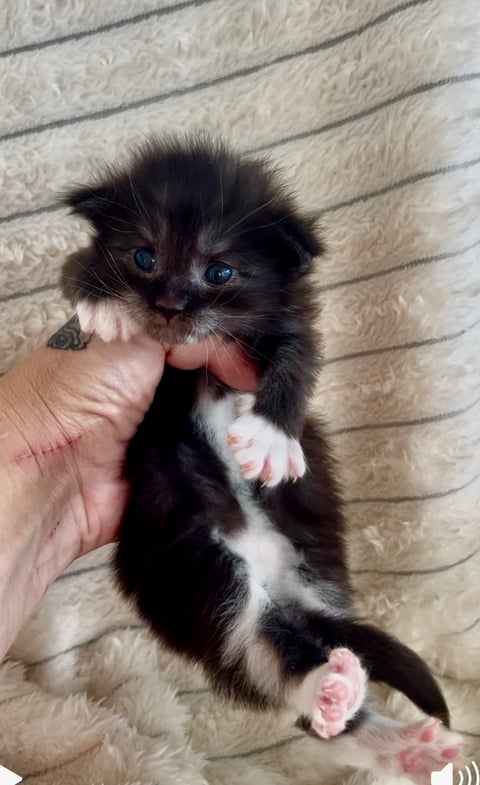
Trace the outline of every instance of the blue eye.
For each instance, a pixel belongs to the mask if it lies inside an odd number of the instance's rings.
[[[154,270],[156,266],[155,255],[153,250],[148,248],[140,248],[135,250],[134,257],[134,261],[138,268],[146,272],[150,272]]]
[[[214,284],[223,284],[227,282],[232,276],[233,272],[232,268],[224,264],[218,263],[219,264],[214,264],[208,267],[205,273],[205,278],[209,283]]]

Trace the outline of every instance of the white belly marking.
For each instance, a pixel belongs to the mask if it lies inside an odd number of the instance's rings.
[[[234,398],[235,392],[216,400],[206,392],[202,397],[198,407],[199,422],[210,444],[219,456],[227,471],[232,489],[246,519],[247,526],[236,534],[228,535],[221,533],[221,537],[231,552],[241,557],[248,566],[251,580],[260,587],[266,589],[268,595],[281,593],[294,582],[294,573],[300,558],[287,538],[275,529],[268,517],[253,498],[251,484],[242,475],[238,464],[230,449],[227,439],[228,428],[236,417]]]

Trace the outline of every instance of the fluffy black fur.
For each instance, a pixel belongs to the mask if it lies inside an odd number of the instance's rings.
[[[251,482],[251,499],[297,549],[299,581],[324,593],[335,613],[308,611],[298,599],[276,601],[258,621],[257,637],[281,668],[282,686],[269,692],[251,673],[243,649],[225,658],[225,645],[248,594],[247,565],[226,546],[224,538],[242,532],[247,522],[225,467],[199,425],[194,410],[206,388],[220,399],[228,391],[203,370],[188,372],[167,368],[152,405],[129,450],[126,471],[133,492],[122,525],[116,562],[120,584],[155,630],[170,646],[202,662],[215,687],[237,700],[261,707],[282,705],[288,687],[327,659],[332,647],[347,646],[360,657],[371,677],[400,690],[424,711],[449,723],[446,702],[425,663],[413,652],[385,632],[355,620],[346,562],[341,502],[321,425],[304,416],[319,364],[319,341],[312,326],[318,302],[311,272],[313,259],[323,251],[310,221],[300,214],[266,163],[242,160],[221,146],[202,140],[193,143],[155,142],[141,151],[124,171],[108,173],[97,187],[77,189],[67,197],[68,205],[91,222],[94,232],[91,245],[69,258],[63,273],[63,292],[73,302],[121,297],[146,331],[169,343],[201,338],[211,332],[241,344],[258,365],[260,381],[254,410],[301,441],[309,469],[302,480],[268,489]],[[202,272],[217,261],[234,268],[233,277],[222,286],[206,284]],[[134,264],[133,253],[139,247],[155,251],[156,271],[142,274]]]

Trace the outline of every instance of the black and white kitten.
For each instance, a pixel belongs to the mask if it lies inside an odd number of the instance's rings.
[[[175,649],[201,661],[216,690],[253,707],[294,708],[304,726],[338,748],[347,764],[409,774],[416,782],[428,784],[430,771],[459,756],[460,739],[430,717],[407,728],[373,713],[366,705],[367,679],[381,681],[405,693],[422,711],[448,724],[447,704],[427,667],[415,653],[381,630],[356,620],[346,564],[342,510],[328,448],[319,422],[305,416],[319,362],[319,340],[312,327],[317,304],[311,260],[322,252],[311,222],[301,215],[267,164],[241,159],[220,145],[203,140],[182,143],[154,141],[136,154],[127,169],[109,172],[99,184],[75,190],[66,198],[73,211],[89,219],[94,233],[90,246],[69,257],[63,272],[63,292],[76,308],[82,329],[108,341],[144,331],[167,343],[196,342],[211,334],[240,345],[258,367],[259,385],[255,394],[235,393],[205,371],[166,370],[150,410],[129,449],[126,472],[133,491],[121,528],[116,564],[121,585],[156,632]]]

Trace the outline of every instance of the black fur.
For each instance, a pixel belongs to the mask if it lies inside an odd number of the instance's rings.
[[[111,172],[95,187],[77,189],[66,200],[74,211],[90,219],[95,233],[90,246],[67,260],[62,287],[71,301],[125,296],[131,311],[149,333],[170,343],[184,341],[192,329],[198,339],[213,329],[226,340],[235,339],[257,363],[260,381],[254,410],[302,442],[309,469],[303,480],[267,489],[252,483],[252,498],[294,546],[299,556],[298,573],[303,583],[322,589],[336,614],[308,611],[296,600],[274,604],[262,617],[258,634],[280,664],[285,684],[293,683],[326,659],[331,649],[343,644],[359,655],[373,680],[380,680],[402,691],[423,710],[448,722],[447,704],[427,667],[418,656],[388,634],[355,620],[346,563],[341,502],[321,424],[304,418],[319,364],[319,340],[313,328],[317,302],[311,271],[312,259],[323,251],[309,220],[301,216],[269,167],[259,161],[243,161],[219,145],[202,140],[194,143],[155,142],[139,153],[125,171]],[[167,368],[153,403],[129,450],[126,472],[133,491],[122,526],[116,562],[119,579],[126,594],[133,595],[142,614],[172,647],[202,662],[215,687],[238,700],[257,706],[282,705],[284,690],[268,693],[249,674],[243,650],[226,660],[223,652],[232,622],[246,602],[248,589],[245,563],[214,533],[235,534],[245,526],[244,514],[221,461],[198,426],[192,411],[205,384],[219,396],[226,394],[222,385],[211,377],[205,383],[205,371],[188,372]],[[227,285],[211,288],[199,273],[218,259],[236,270]],[[132,248],[153,248],[158,270],[142,275],[132,261]],[[173,304],[177,317],[170,321],[159,312],[158,302]]]

